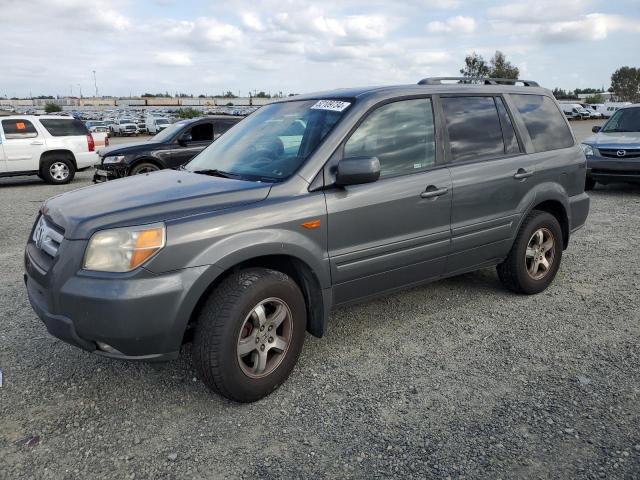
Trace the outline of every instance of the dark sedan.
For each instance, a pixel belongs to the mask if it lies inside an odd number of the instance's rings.
[[[221,116],[200,118],[180,121],[163,130],[148,141],[124,144],[106,148],[100,151],[100,164],[96,166],[96,172],[94,176],[94,182],[100,182],[170,168],[175,169],[188,162],[221,135],[242,119],[242,117]]]

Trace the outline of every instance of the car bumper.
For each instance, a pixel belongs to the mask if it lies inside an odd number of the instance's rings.
[[[590,209],[590,197],[584,191],[582,194],[573,196],[569,198],[570,218],[570,231],[574,232],[584,226]]]
[[[127,174],[127,166],[111,166],[113,165],[106,166],[102,164],[96,164],[95,167],[95,171],[93,179],[93,183],[100,183],[125,177]]]
[[[625,182],[640,183],[640,157],[631,159],[627,159],[621,160],[597,156],[587,158],[587,176],[600,183]]]
[[[205,267],[198,267],[157,275],[142,268],[128,274],[98,276],[79,271],[63,280],[55,263],[47,273],[43,271],[30,254],[28,246],[25,256],[25,273],[24,278],[30,303],[33,309],[45,325],[50,334],[81,349],[108,357],[130,360],[158,361],[175,359],[178,355],[189,317],[182,310],[191,289]]]
[[[99,155],[95,152],[83,152],[75,154],[76,165],[79,170],[91,167],[92,166],[99,162]]]

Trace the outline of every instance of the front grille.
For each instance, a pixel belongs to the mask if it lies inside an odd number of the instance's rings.
[[[47,255],[52,259],[56,257],[58,250],[63,239],[63,232],[56,226],[45,219],[44,216],[41,216],[35,227],[32,235],[32,239],[36,247]]]
[[[640,149],[633,149],[629,150],[623,149],[599,149],[601,156],[609,158],[625,159],[636,158],[640,158]],[[619,152],[624,152],[624,155],[618,155]]]
[[[634,177],[640,177],[640,170],[612,170],[596,169],[592,169],[591,172],[592,175],[600,175],[619,176],[621,177],[625,176]]]

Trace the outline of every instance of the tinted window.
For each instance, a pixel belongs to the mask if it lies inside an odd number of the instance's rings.
[[[204,123],[193,126],[190,131],[191,137],[191,141],[197,142],[200,141],[213,141],[213,123]]]
[[[498,97],[495,99],[501,124],[504,143],[504,150],[505,154],[510,154],[519,153],[520,149],[515,132],[511,119],[507,111],[502,98]]]
[[[536,152],[539,152],[564,148],[572,146],[574,142],[570,131],[563,116],[554,102],[549,97],[538,95],[530,95],[516,94],[511,96],[515,104],[523,119]]]
[[[442,103],[449,136],[452,161],[457,162],[503,155],[505,150],[499,118],[493,97],[454,97],[442,98]]]
[[[346,143],[344,157],[361,156],[375,156],[379,159],[381,167],[381,176],[386,176],[410,173],[427,168],[435,163],[434,125],[432,108],[430,99],[417,99],[391,103],[377,109],[367,117]]]
[[[236,121],[228,120],[220,120],[215,122],[215,138],[217,138],[222,134],[231,128],[231,127],[237,123]]]
[[[7,140],[12,139],[30,138],[37,137],[37,131],[32,123],[27,120],[21,119],[11,119],[9,120],[2,120],[2,126]]]
[[[41,123],[52,136],[80,136],[87,135],[88,131],[85,125],[80,120],[64,119],[40,119]]]

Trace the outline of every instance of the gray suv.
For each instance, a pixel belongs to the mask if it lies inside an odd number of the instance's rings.
[[[25,250],[25,280],[30,302],[50,333],[76,346],[104,356],[132,360],[165,360],[177,358],[183,342],[193,341],[192,358],[205,385],[228,398],[245,403],[269,394],[289,376],[301,351],[306,332],[321,338],[332,308],[423,283],[495,265],[500,279],[509,290],[528,295],[542,292],[555,277],[571,233],[585,224],[590,200],[584,192],[586,160],[551,92],[527,81],[518,86],[487,78],[475,84],[449,84],[443,79],[424,79],[416,85],[339,90],[293,97],[264,106],[228,131],[181,170],[166,170],[87,187],[49,199],[41,208]]]

